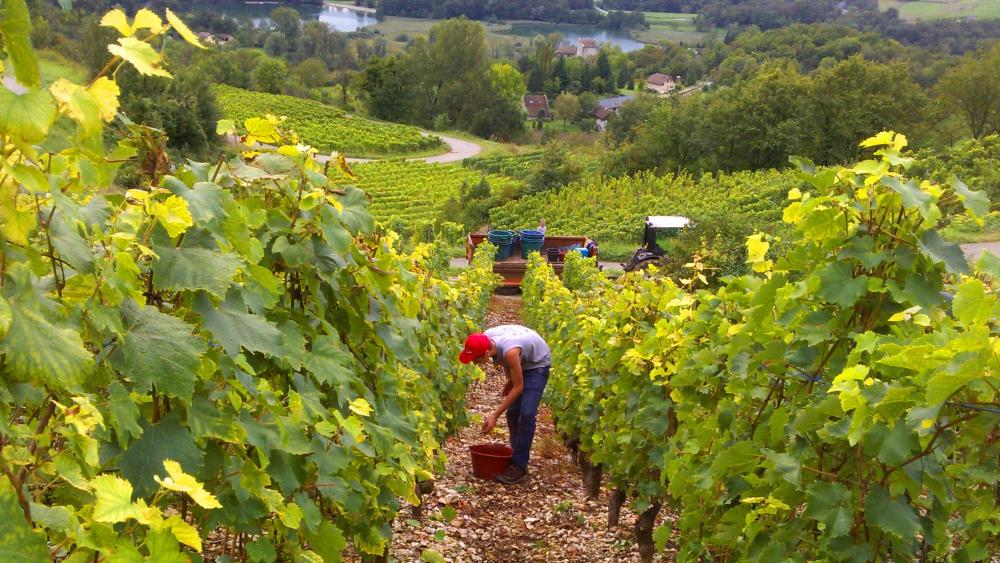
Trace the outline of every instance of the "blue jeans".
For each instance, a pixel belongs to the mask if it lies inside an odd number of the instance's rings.
[[[510,436],[510,442],[513,452],[512,463],[526,470],[528,465],[531,447],[536,426],[536,418],[540,402],[547,380],[550,368],[546,367],[523,370],[523,389],[521,394],[508,409],[506,414]]]

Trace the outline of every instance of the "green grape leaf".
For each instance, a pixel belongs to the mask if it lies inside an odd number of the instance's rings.
[[[796,486],[800,486],[801,476],[801,467],[799,461],[792,456],[786,453],[781,453],[764,450],[769,461],[773,465],[775,470],[781,475],[783,479]]]
[[[206,294],[198,294],[192,308],[201,315],[204,328],[208,329],[229,355],[237,356],[242,348],[252,352],[259,352],[278,357],[283,356],[284,352],[282,334],[276,326],[261,315],[250,314],[236,292],[230,291],[226,301],[217,306],[213,305]]]
[[[933,202],[933,196],[921,189],[920,185],[916,181],[901,182],[898,177],[888,176],[881,178],[881,183],[896,192],[901,194],[904,207],[911,209],[915,208],[920,210],[922,217],[923,215],[926,219],[931,211],[931,205]]]
[[[761,456],[759,449],[751,442],[745,441],[736,443],[731,447],[719,453],[712,462],[711,468],[714,475],[731,475],[751,471],[758,463]]]
[[[342,561],[341,553],[346,548],[346,539],[342,531],[327,519],[318,525],[318,531],[314,534],[310,533],[306,530],[306,536],[309,541],[310,545],[317,553],[321,555],[326,563],[338,563]]]
[[[342,206],[339,215],[342,222],[355,234],[365,233],[366,234],[371,232],[373,228],[373,219],[368,209],[368,197],[366,193],[359,189],[351,187],[346,187],[346,195],[337,197]]]
[[[33,143],[43,140],[54,122],[56,115],[56,105],[50,93],[44,90],[31,90],[21,94],[17,94],[0,84],[0,133],[5,134],[28,143]]]
[[[208,182],[198,182],[190,189],[180,181],[167,182],[165,177],[163,185],[182,198],[187,202],[189,211],[199,225],[204,226],[216,218],[224,219],[227,215],[225,210],[224,191],[216,184]]]
[[[6,335],[0,342],[0,351],[6,355],[6,362],[14,381],[25,382],[37,382],[54,389],[76,389],[93,368],[93,357],[85,347],[78,331],[68,328],[61,328],[49,322],[42,314],[33,300],[23,303],[19,300],[10,302],[12,314],[12,321]]]
[[[353,368],[355,361],[354,357],[346,350],[338,338],[323,334],[316,337],[313,341],[310,353],[305,356],[304,361],[305,368],[311,373],[318,382],[328,384],[339,390],[338,394],[344,399],[348,398],[345,392],[358,380]]]
[[[32,529],[25,518],[24,513],[19,503],[15,490],[6,477],[0,477],[0,561],[15,563],[33,563],[50,560],[46,540],[44,535]]]
[[[980,219],[985,217],[990,212],[990,202],[987,194],[983,191],[973,191],[963,182],[957,177],[951,178],[951,186],[958,196],[966,210],[974,217]]]
[[[671,524],[669,522],[665,522],[654,530],[652,537],[657,552],[662,552],[666,547],[671,536],[672,530]]]
[[[945,402],[956,392],[969,383],[981,377],[983,375],[976,371],[960,371],[955,373],[945,370],[938,372],[927,381],[925,396],[928,405],[939,405]]]
[[[146,537],[146,546],[149,551],[149,557],[148,561],[158,563],[190,563],[191,560],[188,555],[182,553],[180,545],[173,533],[170,529],[162,529],[155,531],[150,531]]]
[[[968,273],[969,269],[968,263],[959,245],[948,243],[942,239],[939,233],[935,229],[931,229],[923,233],[918,244],[922,253],[934,262],[943,263],[949,272],[955,274],[963,274]]]
[[[25,0],[3,0],[0,23],[0,32],[3,36],[3,44],[13,68],[18,82],[27,88],[37,88],[41,83],[41,79],[39,63],[31,43],[31,35],[32,27],[30,14]]]
[[[260,537],[254,541],[246,544],[246,553],[249,561],[256,563],[270,563],[276,561],[277,557],[277,551],[268,537]]]
[[[6,300],[0,295],[0,339],[2,339],[7,333],[12,323],[13,317],[12,309]]]
[[[854,278],[851,266],[842,262],[834,262],[829,264],[817,273],[820,284],[817,290],[817,294],[828,302],[834,303],[844,308],[851,307],[863,296],[867,293],[867,277],[863,275]]]
[[[988,306],[984,283],[977,279],[971,278],[963,281],[957,288],[952,304],[952,312],[960,322],[967,326],[988,323],[993,313],[993,307]]]
[[[241,263],[240,259],[235,255],[216,252],[202,248],[190,247],[174,248],[172,244],[154,245],[154,251],[159,255],[153,264],[153,278],[154,288],[158,291],[204,290],[218,297],[224,296]]]
[[[203,453],[195,443],[188,429],[181,426],[173,414],[153,425],[148,425],[143,421],[143,433],[140,439],[132,443],[122,455],[119,464],[120,471],[132,484],[140,497],[149,497],[156,492],[159,487],[152,476],[164,474],[164,460],[170,459],[179,462],[186,473],[196,475],[202,465]]]
[[[1000,258],[999,258],[991,252],[985,251],[980,256],[976,264],[976,270],[987,274],[995,280],[1000,280]]]
[[[108,50],[114,55],[130,63],[140,73],[147,76],[171,77],[171,74],[162,68],[162,56],[150,45],[133,37],[120,37],[117,44],[108,45]]]
[[[96,496],[93,517],[96,522],[116,523],[123,522],[138,515],[138,509],[132,502],[133,487],[131,483],[115,475],[107,474],[102,474],[89,481]]]
[[[141,436],[142,429],[138,422],[140,415],[138,408],[123,385],[117,381],[113,381],[109,387],[109,406],[108,411],[110,423],[115,429],[120,447],[125,448],[130,440]]]
[[[826,535],[833,538],[845,535],[850,531],[853,519],[853,508],[850,490],[844,485],[840,483],[814,483],[808,487],[809,500],[803,515],[819,522],[824,525]]]
[[[52,506],[31,502],[30,505],[31,514],[35,524],[43,528],[69,533],[78,525],[74,512],[70,507],[58,505]]]
[[[422,551],[421,556],[421,563],[446,563],[446,559],[442,555],[441,553],[434,549],[430,548],[427,548]]]
[[[71,219],[58,210],[50,224],[49,231],[53,245],[58,252],[59,256],[80,273],[94,273],[94,256],[92,250]]]
[[[215,404],[203,398],[195,397],[193,404],[188,408],[188,422],[191,431],[197,439],[209,437],[232,443],[241,443],[246,441],[247,436],[246,432],[238,422],[230,417],[220,416],[221,412]]]
[[[863,444],[866,451],[884,463],[893,466],[898,465],[907,459],[919,447],[915,435],[909,430],[904,422],[900,419],[891,430],[883,423],[878,423],[863,436]]]
[[[869,492],[865,502],[865,519],[868,524],[902,539],[912,538],[921,528],[917,514],[903,496],[893,499],[885,488],[876,485]]]
[[[141,307],[130,301],[124,307],[127,329],[121,345],[111,358],[115,366],[124,376],[133,380],[134,390],[141,393],[147,393],[155,386],[156,390],[189,403],[193,393],[201,355],[206,351],[206,343],[193,334],[193,328],[181,319],[163,313],[151,305]]]

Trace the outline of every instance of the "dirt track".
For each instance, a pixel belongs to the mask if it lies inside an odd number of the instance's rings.
[[[638,551],[632,539],[633,513],[623,506],[619,527],[607,530],[607,494],[604,490],[596,501],[587,501],[578,468],[572,461],[555,430],[549,408],[543,403],[539,416],[528,477],[520,484],[508,487],[495,482],[477,479],[472,474],[468,445],[487,442],[507,442],[506,421],[502,418],[492,436],[484,437],[477,422],[499,403],[504,378],[501,372],[491,366],[487,371],[485,380],[475,384],[467,395],[470,411],[479,417],[471,425],[446,443],[445,448],[448,457],[446,473],[439,477],[434,491],[426,498],[423,519],[414,519],[405,508],[394,524],[392,555],[397,561],[418,562],[425,549],[433,549],[452,562],[630,562],[639,560]],[[520,322],[521,297],[517,296],[493,296],[487,326]],[[673,560],[668,551],[662,561]],[[444,517],[452,512],[455,516],[449,521]]]

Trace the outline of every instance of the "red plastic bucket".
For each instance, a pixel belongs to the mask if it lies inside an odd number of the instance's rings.
[[[472,463],[474,476],[483,479],[493,479],[505,470],[510,465],[513,452],[509,446],[498,444],[480,444],[469,447]]]

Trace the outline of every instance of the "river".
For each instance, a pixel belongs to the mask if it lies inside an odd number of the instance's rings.
[[[635,51],[643,48],[645,44],[634,39],[625,31],[613,31],[596,27],[568,24],[558,24],[539,22],[524,23],[519,22],[511,25],[510,31],[502,33],[518,36],[532,37],[539,34],[546,35],[556,32],[561,33],[565,38],[564,42],[575,44],[579,38],[594,38],[602,44],[609,43],[619,46],[625,52]]]
[[[632,38],[626,31],[612,31],[595,27],[567,24],[556,24],[541,22],[517,22],[512,24],[510,30],[501,32],[506,35],[525,37],[532,37],[539,34],[546,35],[555,32],[563,34],[566,42],[576,43],[579,38],[594,38],[602,44],[609,43],[620,46],[623,51],[627,52],[641,49],[644,44]],[[333,29],[342,32],[350,32],[379,23],[374,13],[355,10],[346,7],[331,5],[298,4],[290,6],[298,11],[303,20],[320,20]],[[222,0],[211,2],[203,0],[184,3],[187,10],[196,11],[205,10],[237,18],[248,17],[258,26],[268,22],[271,11],[281,5],[275,2],[244,2],[236,0]]]
[[[374,14],[355,10],[341,6],[306,4],[289,5],[298,11],[303,20],[318,20],[323,22],[333,29],[343,32],[350,32],[355,31],[378,22]],[[202,1],[186,2],[185,9],[192,11],[210,11],[237,18],[244,17],[250,17],[256,26],[268,22],[271,11],[282,5],[275,2],[244,2],[227,0],[212,2]]]

